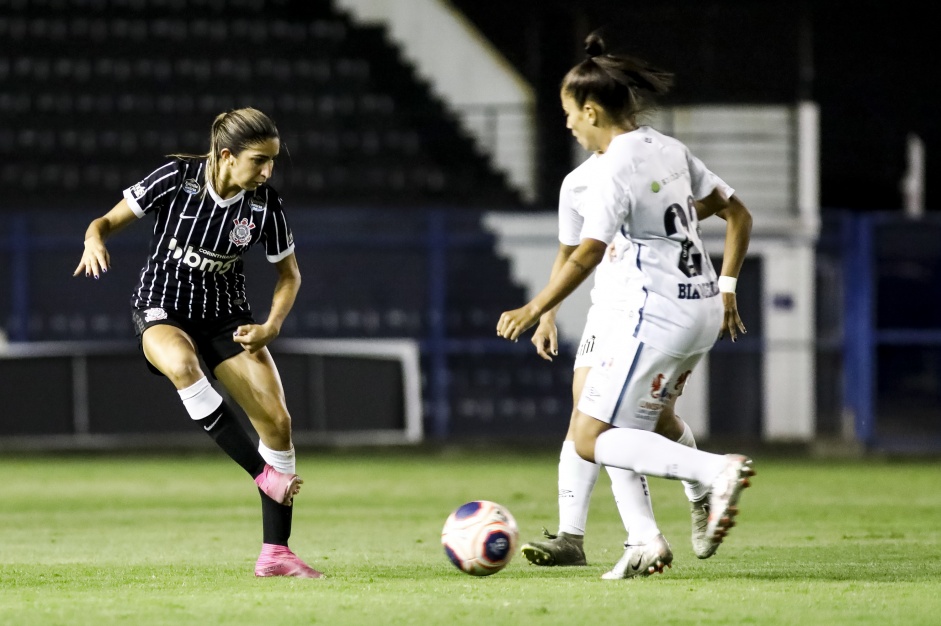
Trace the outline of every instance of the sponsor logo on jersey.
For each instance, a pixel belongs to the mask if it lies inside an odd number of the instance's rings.
[[[224,255],[200,248],[196,249],[189,245],[185,251],[173,237],[168,244],[168,248],[172,253],[172,258],[194,269],[198,269],[203,272],[212,272],[223,274],[231,270],[240,257],[236,254]]]
[[[230,242],[237,246],[242,247],[247,246],[250,242],[252,238],[251,230],[255,228],[255,224],[250,222],[247,217],[240,220],[237,219],[233,220],[235,225],[232,231],[230,231],[229,238]]]
[[[130,190],[132,195],[135,199],[139,199],[146,193],[146,189],[142,181],[132,186]]]
[[[151,308],[144,311],[144,321],[147,323],[167,319],[168,316],[166,311],[161,308]]]
[[[689,171],[687,167],[682,169],[663,178],[652,182],[651,185],[651,190],[655,193],[659,192],[664,187],[672,182],[679,179],[684,176],[688,176]]]
[[[252,211],[263,211],[266,207],[266,202],[260,198],[256,197],[252,197],[249,201],[249,206]]]
[[[196,195],[200,190],[200,186],[196,179],[191,178],[185,180],[182,186],[182,188],[187,194],[192,195]]]

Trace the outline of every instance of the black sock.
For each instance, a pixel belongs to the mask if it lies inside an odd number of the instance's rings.
[[[259,489],[262,502],[263,532],[263,543],[268,544],[287,546],[291,532],[293,512],[293,507],[280,504],[272,499]]]
[[[216,441],[217,445],[254,478],[261,474],[264,470],[265,462],[258,451],[257,447],[246,431],[238,421],[236,416],[224,401],[213,413],[204,418],[194,421]]]

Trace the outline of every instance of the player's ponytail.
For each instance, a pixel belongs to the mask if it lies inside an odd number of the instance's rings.
[[[673,74],[654,67],[642,60],[629,55],[610,53],[599,30],[589,34],[585,41],[586,59],[572,68],[563,79],[561,87],[562,91],[572,97],[580,107],[589,99],[599,105],[615,118],[632,121],[638,114],[653,106],[653,97],[666,94],[673,85]]]

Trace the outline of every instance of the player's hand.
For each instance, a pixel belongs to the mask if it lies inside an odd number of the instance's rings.
[[[540,313],[528,305],[521,308],[511,311],[504,312],[499,319],[497,326],[497,335],[511,341],[516,342],[521,334],[534,325],[539,318]]]
[[[727,331],[733,343],[737,340],[738,333],[747,334],[747,332],[737,310],[737,301],[735,293],[727,292],[721,294],[724,307],[724,314],[722,326],[719,333],[719,339],[721,340]]]
[[[540,322],[535,331],[531,341],[535,347],[538,355],[545,360],[552,362],[552,357],[558,355],[558,334],[556,325],[553,321],[541,317]]]
[[[266,347],[279,334],[277,330],[270,326],[263,324],[240,325],[233,335],[233,341],[242,345],[245,350],[252,354]]]
[[[82,255],[81,260],[72,276],[79,276],[83,271],[86,277],[93,275],[95,279],[99,279],[100,275],[107,272],[110,267],[110,255],[102,240],[97,238],[90,238],[84,242],[84,251]]]

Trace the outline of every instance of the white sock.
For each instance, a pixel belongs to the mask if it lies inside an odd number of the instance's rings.
[[[289,450],[283,451],[276,451],[266,447],[263,443],[259,442],[258,450],[263,459],[276,470],[281,473],[288,474],[296,474],[296,469],[295,451],[293,445]]]
[[[705,497],[709,491],[709,486],[699,482],[683,480],[684,490],[690,502],[698,501]],[[697,448],[695,438],[689,426],[684,421],[684,432],[676,442],[680,444],[695,449]]]
[[[196,420],[202,419],[210,415],[222,404],[223,400],[221,396],[211,385],[207,378],[203,377],[198,381],[190,386],[177,391],[191,419]]]
[[[582,459],[575,450],[575,445],[573,441],[564,441],[562,448],[558,468],[559,532],[565,532],[569,534],[584,535],[586,525],[591,494],[599,474],[600,466]]]
[[[660,533],[653,512],[647,482],[645,477],[632,471],[610,466],[605,466],[611,480],[612,491],[630,543],[636,545],[644,544]]]
[[[724,456],[689,448],[654,433],[628,428],[612,428],[598,436],[595,445],[595,459],[597,463],[635,471],[640,474],[649,475],[673,479],[683,479],[711,485],[713,481],[725,467],[727,461]]]

